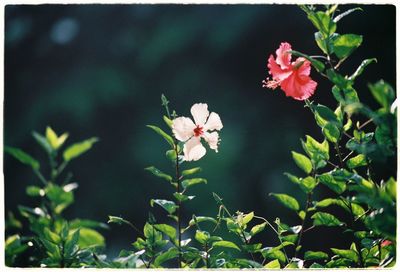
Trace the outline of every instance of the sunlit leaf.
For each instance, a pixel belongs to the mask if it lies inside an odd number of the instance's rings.
[[[326,252],[318,251],[306,251],[304,254],[304,259],[307,260],[325,260],[329,258],[328,254],[324,253]]]
[[[160,206],[166,210],[169,214],[171,214],[175,213],[175,212],[178,207],[173,201],[171,201],[160,199],[151,199],[150,204],[153,208],[154,204],[156,204]]]
[[[337,57],[341,59],[348,57],[354,50],[360,46],[364,38],[360,35],[350,34],[343,34],[336,38],[333,42],[333,50]]]
[[[147,127],[151,128],[151,129],[164,138],[171,147],[174,148],[174,142],[173,138],[166,133],[160,128],[156,126],[151,125],[147,125]]]
[[[331,214],[323,212],[316,212],[316,213],[312,215],[313,223],[316,226],[326,226],[331,227],[340,226],[344,224],[334,216]]]
[[[182,181],[182,184],[181,182],[183,188],[186,189],[192,186],[197,184],[204,183],[206,184],[207,182],[207,180],[202,178],[195,178],[191,179],[186,179]]]
[[[38,170],[40,167],[40,165],[38,161],[36,160],[31,156],[22,150],[20,149],[8,146],[4,146],[4,151],[9,154],[22,163],[31,166],[33,169]]]
[[[298,167],[303,170],[306,174],[309,174],[311,172],[312,168],[312,164],[309,158],[306,157],[306,156],[296,152],[292,151],[292,155],[293,159]]]
[[[212,245],[213,248],[229,248],[234,249],[240,251],[240,249],[235,243],[228,241],[216,241],[218,242],[214,242]]]
[[[154,227],[155,228],[160,231],[166,235],[174,241],[176,238],[176,229],[173,227],[169,225],[165,224],[155,224]]]
[[[275,197],[275,198],[285,206],[290,209],[297,211],[300,209],[299,203],[298,203],[296,199],[286,194],[279,194],[271,193],[269,194]]]
[[[360,154],[350,159],[346,162],[347,166],[351,169],[367,165],[367,159],[364,154]]]
[[[164,173],[160,170],[153,166],[151,166],[146,168],[145,169],[145,170],[150,172],[151,173],[155,176],[162,178],[170,182],[173,180],[171,176]]]
[[[93,144],[99,141],[98,138],[94,137],[91,138],[78,143],[75,143],[70,146],[64,151],[63,156],[63,157],[65,161],[69,161],[77,157],[78,157],[92,148]]]

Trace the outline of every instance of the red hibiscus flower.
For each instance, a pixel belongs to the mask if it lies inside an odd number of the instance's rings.
[[[311,63],[307,59],[300,57],[293,62],[291,62],[291,53],[288,52],[291,50],[291,45],[284,41],[276,51],[276,60],[272,54],[268,60],[269,75],[272,75],[272,79],[268,78],[262,82],[264,87],[274,89],[280,86],[287,96],[290,96],[297,100],[304,100],[313,95],[317,85],[317,83],[310,78]]]

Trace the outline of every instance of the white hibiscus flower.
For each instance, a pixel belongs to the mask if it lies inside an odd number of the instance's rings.
[[[218,114],[214,112],[209,113],[207,104],[201,103],[196,103],[191,108],[191,112],[194,122],[189,118],[185,117],[179,117],[173,120],[172,126],[172,130],[176,139],[180,141],[185,142],[183,150],[184,154],[184,161],[197,161],[205,155],[206,151],[205,147],[201,144],[201,137],[209,144],[210,148],[218,152],[219,137],[218,132],[213,130],[221,130],[223,127],[221,120]]]

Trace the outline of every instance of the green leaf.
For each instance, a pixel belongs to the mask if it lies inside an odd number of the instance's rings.
[[[332,190],[338,194],[342,194],[346,189],[346,183],[343,181],[338,180],[333,177],[330,173],[326,173],[318,176],[318,180],[323,184],[328,187]]]
[[[132,224],[128,221],[120,217],[114,216],[109,216],[109,221],[108,219],[107,223],[114,223],[119,225],[126,224],[130,225]]]
[[[304,255],[304,259],[307,260],[325,260],[329,258],[328,254],[324,253],[326,252],[318,251],[306,251]]]
[[[64,151],[63,156],[64,160],[68,162],[75,158],[80,156],[92,148],[93,144],[99,141],[97,137],[92,137],[92,138],[85,140],[81,142],[75,143],[71,145]]]
[[[353,124],[351,118],[348,118],[347,122],[346,123],[343,127],[344,132],[345,131],[348,131],[350,128],[351,130],[351,128]]]
[[[298,234],[291,234],[283,236],[280,238],[284,241],[287,241],[292,243],[296,243],[296,242],[298,238]]]
[[[77,218],[69,222],[70,229],[71,228],[79,228],[84,227],[89,228],[108,229],[109,229],[109,226],[106,224],[105,223],[92,220],[85,219],[81,219]]]
[[[254,217],[254,212],[250,212],[250,213],[244,215],[244,216],[240,221],[239,223],[244,226],[245,225],[249,223]]]
[[[298,178],[298,177],[286,172],[285,171],[284,175],[287,176],[290,181],[296,184],[300,184],[300,178]]]
[[[173,123],[171,119],[170,119],[166,116],[164,114],[163,118],[164,122],[168,125],[168,127],[172,128],[172,123]]]
[[[332,227],[339,226],[343,225],[343,222],[339,221],[336,217],[331,214],[323,212],[316,212],[311,218],[314,220],[313,223],[316,226],[325,226]]]
[[[155,228],[160,231],[166,235],[174,241],[175,241],[176,237],[176,229],[173,227],[169,225],[165,224],[155,224],[154,227]]]
[[[50,200],[55,207],[54,209],[57,214],[59,214],[66,208],[74,202],[74,196],[72,191],[67,192],[61,187],[57,185],[49,183],[46,187],[45,189],[45,193],[46,197]]]
[[[395,98],[395,92],[391,86],[382,80],[381,80],[374,84],[369,84],[368,87],[371,93],[377,102],[387,111],[389,111],[392,104]]]
[[[355,11],[363,11],[362,8],[358,7],[356,8],[354,8],[346,11],[336,16],[336,17],[332,20],[336,23],[344,17],[350,14]]]
[[[176,151],[173,149],[169,150],[167,150],[166,153],[167,160],[168,159],[173,162],[176,162],[177,156]]]
[[[273,260],[269,262],[265,265],[264,264],[264,268],[271,269],[280,269],[281,267],[279,262],[280,261],[276,259],[274,260]]]
[[[160,267],[163,263],[167,261],[176,258],[179,254],[179,250],[173,246],[166,251],[161,254],[155,258],[154,262],[154,266],[156,267]]]
[[[210,234],[208,232],[204,231],[196,230],[195,237],[196,240],[201,244],[206,244],[206,243],[210,237]]]
[[[265,229],[267,223],[261,223],[263,224],[259,224],[252,227],[250,231],[250,235],[253,236],[259,233]]]
[[[255,244],[248,244],[242,245],[242,248],[246,251],[250,253],[258,253],[260,250],[262,246],[262,244],[261,243],[257,243]]]
[[[345,258],[351,260],[356,263],[358,262],[358,256],[356,252],[352,250],[341,249],[331,248],[332,252],[337,255],[343,258]]]
[[[307,193],[309,193],[316,187],[317,183],[315,179],[313,177],[309,176],[300,180],[300,186],[303,191]]]
[[[155,176],[160,177],[158,178],[162,178],[170,182],[172,182],[173,178],[171,176],[164,173],[158,169],[153,166],[152,166],[145,168],[145,170],[150,172],[151,173]]]
[[[343,90],[343,91],[349,87],[351,82],[352,81],[350,81],[341,75],[337,73],[336,73],[334,69],[327,69],[327,75],[330,81],[339,87],[339,89]]]
[[[20,149],[8,146],[5,146],[4,149],[5,152],[9,154],[22,163],[31,166],[34,170],[38,170],[40,167],[40,163],[28,154],[22,150]]]
[[[357,48],[362,44],[363,38],[361,35],[349,34],[342,34],[344,35],[339,35],[339,37],[335,38],[333,42],[333,50],[336,56],[341,59],[346,58]]]
[[[229,248],[234,249],[240,251],[240,249],[237,245],[232,242],[228,241],[216,241],[218,242],[214,242],[212,245],[213,248],[221,248],[219,247],[225,248]]]
[[[330,198],[328,198],[317,202],[316,205],[316,207],[324,208],[328,207],[332,205],[339,205],[339,202],[342,202],[338,199]]]
[[[41,188],[36,186],[28,186],[27,188],[26,186],[26,191],[27,195],[34,197],[40,196],[44,196],[45,195],[45,191]]]
[[[50,230],[49,228],[45,227],[43,230],[44,237],[49,241],[53,243],[58,244],[61,242],[61,238],[58,234],[51,231]]]
[[[32,135],[39,145],[49,154],[53,151],[51,146],[47,139],[42,135],[34,131],[33,130]]]
[[[370,59],[366,59],[362,61],[362,62],[357,69],[349,78],[349,80],[354,81],[355,79],[356,78],[362,74],[365,68],[365,67],[374,62],[377,62],[377,60],[376,58],[372,58]]]
[[[197,223],[206,222],[210,222],[216,225],[218,223],[217,220],[211,217],[200,216],[196,216],[196,220],[192,219],[190,220],[187,228],[185,229],[187,229],[192,226],[193,226]]]
[[[396,180],[392,177],[386,182],[384,189],[385,187],[385,191],[389,194],[392,199],[392,200],[396,201],[396,197],[397,193],[396,192],[397,184]]]
[[[305,156],[299,153],[292,151],[292,155],[293,159],[298,167],[303,170],[306,174],[309,174],[311,172],[312,168],[312,164],[310,160]]]
[[[326,141],[322,141],[324,142],[320,143],[310,136],[306,134],[306,140],[304,143],[302,140],[303,148],[309,157],[317,164],[321,161],[328,160],[329,160],[329,143]]]
[[[322,131],[327,140],[333,143],[337,143],[339,140],[341,135],[340,131],[336,125],[332,123],[328,122],[323,128]]]
[[[330,16],[321,11],[317,11],[319,12],[309,12],[308,15],[309,20],[313,23],[316,28],[325,36],[323,37],[328,37],[333,34],[336,30],[336,23],[332,21]]]
[[[151,199],[150,203],[151,207],[154,207],[154,203],[160,206],[166,210],[169,214],[171,214],[175,213],[175,212],[178,207],[173,201],[171,201],[160,199]]]
[[[335,113],[329,108],[323,105],[319,104],[313,107],[316,117],[316,119],[323,119],[324,123],[318,125],[323,126],[328,122],[339,123],[338,119]]]
[[[176,199],[181,202],[188,201],[186,200],[191,200],[196,197],[194,196],[188,196],[181,193],[174,192],[176,193],[173,194]]]
[[[302,57],[306,59],[311,62],[312,66],[319,72],[323,72],[325,70],[325,66],[323,62],[317,60],[307,55],[297,51],[293,50],[289,51],[289,52],[296,56]]]
[[[56,133],[48,126],[46,129],[46,138],[52,149],[56,150],[60,148],[64,143],[68,137],[68,133],[63,133],[59,138]]]
[[[158,236],[155,234],[158,233],[161,235],[161,233],[156,230],[155,229],[152,225],[147,222],[143,228],[143,233],[145,237],[151,241],[155,241],[157,239],[155,239],[156,237],[154,236]],[[162,240],[162,237],[161,238]]]
[[[5,222],[5,230],[9,231],[9,229],[22,229],[23,226],[21,222],[17,219],[13,213],[14,212],[9,211],[8,214],[8,216]]]
[[[324,266],[318,263],[314,262],[315,263],[311,264],[309,268],[312,268],[319,269],[326,268]]]
[[[160,128],[156,126],[151,125],[147,125],[147,127],[151,128],[153,130],[158,134],[163,137],[172,148],[174,148],[175,145],[174,142],[173,138],[166,133]]]
[[[271,193],[269,194],[275,197],[275,198],[285,206],[290,209],[297,211],[300,209],[299,203],[298,203],[296,199],[286,194],[279,194]]]
[[[182,184],[181,182],[183,188],[186,189],[194,185],[198,184],[203,183],[207,184],[207,180],[202,178],[194,178],[192,179],[186,179],[182,181]]]
[[[73,253],[78,243],[80,235],[80,229],[77,229],[71,233],[68,237],[64,247],[64,254],[66,257],[70,257]]]
[[[96,246],[101,246],[101,247],[105,246],[105,240],[103,236],[98,232],[95,230],[88,228],[80,228],[79,237],[79,241],[78,243],[80,248],[84,248]]]
[[[349,168],[352,169],[363,166],[366,166],[367,164],[367,159],[364,154],[360,154],[348,160],[346,163]]]
[[[261,250],[261,252],[264,258],[271,259],[277,259],[280,261],[278,262],[284,263],[286,262],[286,258],[284,253],[280,250],[275,248],[265,248]]]
[[[200,171],[201,173],[201,168],[199,167],[195,167],[195,168],[184,170],[182,172],[182,176],[187,176],[199,173]]]

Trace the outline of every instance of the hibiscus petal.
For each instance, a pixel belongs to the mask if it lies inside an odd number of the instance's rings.
[[[291,54],[287,52],[291,50],[291,46],[290,44],[286,42],[282,42],[280,45],[280,47],[276,50],[277,60],[276,58],[276,63],[281,66],[282,69],[288,69],[291,65],[290,60],[291,62]]]
[[[311,62],[305,59],[305,58],[299,57],[293,65],[295,67],[297,67],[297,74],[300,76],[308,76],[310,75],[311,67]]]
[[[202,126],[204,125],[206,121],[208,116],[209,116],[208,105],[203,103],[196,103],[198,104],[194,104],[191,108],[191,113],[194,119],[196,125]]]
[[[192,137],[190,140],[185,143],[183,148],[184,156],[184,160],[187,161],[196,161],[203,157],[206,153],[206,149],[203,146],[200,141],[200,137]]]
[[[287,78],[292,74],[292,71],[288,69],[283,70],[277,63],[272,55],[271,54],[268,60],[268,64],[269,72],[272,76],[274,80],[279,81],[285,80]]]
[[[211,133],[205,132],[203,135],[203,137],[209,145],[211,149],[215,150],[217,153],[218,151],[219,136],[217,132],[213,132]]]
[[[297,100],[303,100],[307,99],[314,94],[314,92],[317,86],[317,83],[310,78],[311,77],[299,75],[296,71],[292,75],[285,80],[281,82],[281,89],[285,92],[287,96],[290,96]]]
[[[221,130],[223,127],[220,117],[217,113],[213,112],[211,112],[207,121],[204,126],[204,131],[206,131],[211,130],[209,131],[216,130]]]
[[[191,119],[186,117],[178,117],[172,121],[172,130],[175,137],[177,139],[180,141],[186,141],[191,137],[194,135],[194,131],[195,125]]]

